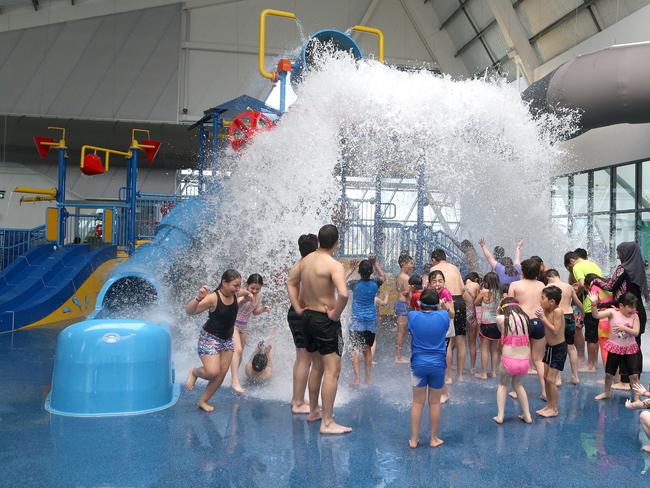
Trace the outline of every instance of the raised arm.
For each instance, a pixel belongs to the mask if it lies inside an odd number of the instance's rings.
[[[329,318],[336,321],[339,320],[348,300],[348,289],[346,283],[343,265],[337,262],[332,265],[332,271],[331,273],[332,281],[337,291],[336,304],[333,310],[331,310],[326,307],[326,312]]]
[[[523,246],[524,242],[524,240],[519,240],[516,244],[515,252],[514,257],[514,264],[519,265],[521,264],[521,250]]]
[[[377,260],[375,256],[369,256],[369,260],[373,266],[374,272],[377,278],[378,279],[383,282],[385,281],[385,273]]]
[[[482,237],[479,241],[479,244],[488,262],[493,270],[496,268],[497,262],[492,255],[487,246],[486,240]]]
[[[216,293],[210,293],[207,284],[201,287],[198,292],[196,297],[192,298],[186,303],[185,310],[188,315],[197,315],[213,307],[216,303]]]
[[[620,287],[623,280],[623,274],[625,271],[622,266],[617,266],[609,279],[599,278],[594,279],[592,283],[604,290],[609,291],[617,291]]]
[[[287,284],[286,284],[289,297],[291,304],[298,315],[302,315],[303,309],[300,303],[299,297],[300,287],[300,267],[301,263],[297,262],[291,270],[287,279]]]
[[[351,259],[349,262],[349,268],[347,272],[345,277],[345,281],[347,282],[357,269],[359,264],[359,260],[357,259]]]
[[[606,309],[602,311],[598,311],[597,304],[598,306],[598,295],[595,293],[588,293],[588,297],[592,303],[592,308],[591,313],[593,317],[599,319],[608,318],[612,316],[612,312],[611,309]]]

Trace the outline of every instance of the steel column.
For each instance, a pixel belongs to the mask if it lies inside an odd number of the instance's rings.
[[[382,203],[382,182],[380,174],[378,174],[375,179],[374,225],[373,248],[373,252],[376,257],[381,260],[382,256],[383,235]]]
[[[426,193],[425,178],[424,165],[420,165],[418,169],[418,176],[417,209],[416,245],[416,254],[415,258],[416,270],[421,273],[424,268],[424,245],[425,235],[424,212],[427,200]]]
[[[206,133],[205,127],[202,121],[199,126],[199,140],[198,163],[198,191],[199,195],[203,194],[205,190],[204,185],[205,155]]]
[[[66,177],[66,164],[67,160],[66,155],[66,148],[61,146],[58,150],[58,181],[56,199],[59,212],[58,217],[58,234],[57,245],[62,247],[65,243],[65,235],[66,231],[65,224],[67,213],[64,205],[65,203]]]

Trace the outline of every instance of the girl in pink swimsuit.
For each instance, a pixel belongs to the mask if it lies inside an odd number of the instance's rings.
[[[497,389],[497,416],[492,418],[498,425],[503,423],[508,386],[510,382],[519,402],[522,413],[518,418],[527,423],[532,423],[526,391],[522,383],[523,377],[528,371],[530,359],[530,352],[528,331],[529,321],[527,314],[521,309],[517,301],[512,297],[506,297],[501,300],[497,313],[496,321],[501,335],[500,343],[502,347],[501,364],[499,382]]]

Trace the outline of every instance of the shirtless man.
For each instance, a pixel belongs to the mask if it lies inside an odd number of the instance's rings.
[[[396,279],[397,298],[395,304],[395,312],[397,319],[396,350],[395,363],[404,364],[408,364],[411,362],[402,355],[403,342],[406,334],[409,305],[410,286],[409,283],[410,275],[413,271],[414,267],[414,260],[406,253],[402,253],[397,260],[400,267],[400,272]]]
[[[305,400],[305,391],[307,387],[308,379],[312,362],[311,357],[306,348],[302,319],[296,312],[293,306],[290,306],[287,317],[288,324],[293,338],[296,351],[296,357],[293,369],[293,390],[291,404],[291,411],[295,414],[309,414],[310,410],[309,404]],[[318,248],[318,239],[316,235],[312,234],[304,234],[299,237],[298,243],[301,259],[313,252]],[[294,267],[298,265],[299,261]]]
[[[576,304],[582,311],[582,304],[579,299],[573,286],[568,283],[562,281],[558,271],[554,269],[548,269],[545,274],[548,285],[553,285],[559,287],[562,293],[561,301],[559,307],[564,315],[565,323],[565,338],[568,348],[568,353],[571,370],[571,378],[570,382],[575,385],[579,384],[578,371],[578,355],[575,343],[575,336],[576,326],[572,304]]]
[[[444,274],[445,280],[445,286],[452,295],[455,314],[453,318],[455,333],[451,344],[457,349],[457,363],[456,374],[459,381],[463,381],[463,369],[465,364],[466,354],[466,343],[465,339],[466,331],[466,304],[462,294],[465,292],[465,286],[460,272],[457,266],[447,262],[444,250],[436,247],[431,256],[433,265],[429,271],[439,270]]]
[[[544,288],[544,284],[537,280],[540,270],[540,266],[538,260],[527,259],[521,262],[522,275],[522,279],[511,283],[508,290],[508,295],[515,298],[523,310],[528,316],[530,321],[529,328],[529,332],[531,347],[531,357],[539,379],[541,388],[541,398],[546,401],[546,396],[543,360],[546,346],[544,325],[535,313],[541,304],[541,293]]]
[[[309,392],[310,412],[306,420],[311,421],[321,420],[320,434],[343,434],[353,431],[350,427],[337,424],[334,420],[333,408],[336,397],[343,345],[340,317],[348,301],[348,292],[343,265],[335,260],[332,256],[339,246],[339,236],[337,228],[330,223],[320,229],[318,234],[319,248],[299,261],[290,272],[287,282],[288,294],[296,313],[302,317],[306,344],[306,350],[311,354],[312,368],[309,377]],[[318,407],[318,401],[322,385],[322,414]]]

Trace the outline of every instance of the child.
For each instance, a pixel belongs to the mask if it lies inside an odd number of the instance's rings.
[[[557,385],[557,379],[564,367],[567,354],[567,344],[565,340],[565,330],[564,315],[559,307],[562,297],[562,290],[553,284],[542,289],[541,305],[534,314],[542,321],[545,330],[546,348],[544,359],[544,370],[545,388],[547,396],[547,406],[535,412],[539,415],[545,417],[554,417],[558,415],[559,395]]]
[[[400,267],[400,272],[396,280],[396,286],[398,295],[395,304],[395,313],[397,317],[396,352],[395,363],[404,364],[408,364],[409,360],[402,356],[402,350],[404,338],[406,333],[408,309],[409,284],[408,283],[410,275],[414,268],[414,261],[408,254],[402,253],[397,260]]]
[[[574,288],[569,284],[562,281],[558,271],[554,269],[550,269],[545,272],[545,277],[549,285],[554,285],[560,288],[562,292],[562,297],[560,306],[565,318],[565,338],[568,348],[568,353],[572,375],[570,382],[575,385],[579,384],[578,371],[578,355],[575,344],[576,323],[572,304],[577,305],[581,311],[583,310],[581,301],[579,299]]]
[[[375,299],[379,289],[383,284],[385,277],[383,270],[375,258],[372,256],[358,263],[358,269],[360,276],[360,280],[353,280],[348,282],[348,286],[353,293],[352,310],[352,317],[349,327],[352,349],[351,354],[354,372],[354,386],[360,386],[360,370],[359,353],[363,354],[365,367],[365,384],[371,384],[372,358],[371,348],[374,344],[377,324],[377,312],[375,304]],[[374,270],[377,278],[372,280],[370,278]],[[351,271],[357,266],[355,261]]]
[[[409,305],[412,310],[420,310],[419,301],[423,289],[421,276],[415,274],[409,278],[410,294],[410,298]]]
[[[239,302],[253,300],[252,294],[246,290],[240,290],[241,284],[241,276],[236,270],[228,269],[223,274],[217,288],[211,294],[207,285],[203,285],[195,298],[190,299],[185,306],[186,314],[191,315],[196,315],[208,310],[209,316],[202,329],[198,342],[198,353],[202,363],[202,367],[190,369],[186,383],[187,389],[192,391],[198,378],[206,379],[208,383],[198,402],[200,408],[209,413],[213,411],[214,407],[207,403],[219,388],[230,366],[234,349],[233,339],[233,333],[238,310]]]
[[[595,400],[602,400],[610,397],[613,379],[620,367],[620,373],[629,375],[630,384],[634,390],[634,399],[638,401],[639,377],[642,367],[642,360],[640,350],[635,338],[640,333],[640,324],[636,308],[636,298],[632,293],[627,293],[620,298],[618,310],[614,308],[598,311],[597,306],[600,299],[596,293],[590,293],[589,298],[596,307],[592,307],[592,316],[597,319],[608,318],[610,327],[609,336],[603,347],[608,352],[605,368],[606,373],[605,382],[605,391],[595,397]]]
[[[267,337],[263,340],[259,342],[253,355],[245,367],[245,374],[249,383],[256,384],[260,384],[270,380],[272,373],[272,346],[271,342],[278,327],[273,327]]]
[[[235,327],[233,335],[234,350],[231,365],[231,388],[237,393],[241,394],[245,392],[240,383],[238,375],[244,348],[245,348],[248,335],[248,321],[252,315],[258,315],[265,312],[269,312],[270,307],[261,305],[261,289],[263,285],[263,280],[260,274],[254,273],[249,276],[246,282],[246,288],[253,296],[252,300],[242,304],[239,308],[235,323]]]
[[[475,374],[475,367],[477,350],[476,345],[478,334],[479,324],[477,316],[477,310],[474,302],[479,293],[481,288],[479,283],[480,277],[478,273],[474,272],[469,272],[465,279],[465,290],[463,295],[466,305],[466,322],[467,338],[469,343],[470,359],[470,374]]]
[[[614,299],[612,293],[602,289],[592,282],[599,277],[596,273],[588,273],[584,279],[584,286],[588,293],[597,294],[599,301],[600,308],[608,308],[614,306]],[[610,334],[610,327],[608,318],[604,317],[598,321],[597,327],[598,339],[603,365],[605,365],[607,361],[608,352],[605,346]],[[614,389],[620,389],[615,386]],[[626,386],[629,390],[629,385]]]
[[[438,293],[440,303],[439,308],[447,310],[452,323],[455,316],[455,308],[451,292],[445,287],[446,281],[443,272],[439,270],[434,270],[429,273],[429,283],[432,289]],[[451,342],[452,338],[455,338],[455,328],[453,322],[447,332],[447,368],[445,381],[445,385],[452,383],[450,368],[453,361],[453,346]],[[442,404],[448,402],[448,390],[446,385],[442,393]],[[458,381],[462,381],[462,365],[459,365],[460,372]]]
[[[443,444],[443,440],[438,437],[440,418],[440,407],[442,390],[444,383],[446,364],[445,353],[447,332],[450,326],[449,314],[447,310],[436,310],[439,304],[439,297],[437,291],[430,289],[425,289],[422,294],[420,300],[421,311],[411,311],[408,315],[408,330],[411,335],[412,341],[411,367],[413,391],[413,401],[411,413],[411,436],[409,440],[409,447],[414,448],[418,447],[420,423],[425,401],[428,395],[430,422],[430,447],[435,448]]]
[[[479,379],[488,379],[488,374],[487,369],[488,353],[490,353],[491,365],[491,376],[496,378],[496,370],[499,359],[499,342],[501,335],[496,322],[496,313],[501,296],[500,285],[498,275],[494,272],[487,272],[483,279],[483,287],[479,293],[475,300],[475,305],[482,307],[481,320],[479,332],[481,352],[481,372],[474,375]]]
[[[511,297],[506,297],[501,300],[500,306],[497,310],[497,326],[501,334],[502,351],[499,384],[497,388],[497,404],[498,414],[492,419],[498,424],[503,424],[507,392],[507,388],[510,381],[520,404],[522,414],[517,417],[528,424],[532,423],[526,391],[522,383],[523,378],[528,372],[530,357],[528,330],[529,318],[521,308],[515,299]]]

